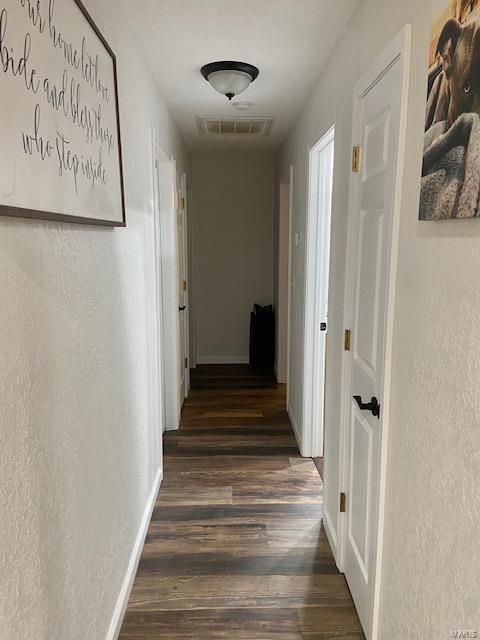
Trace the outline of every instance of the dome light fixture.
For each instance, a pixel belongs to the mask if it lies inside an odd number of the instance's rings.
[[[211,85],[215,90],[224,95],[231,101],[234,96],[243,92],[257,77],[260,71],[256,67],[247,63],[232,61],[220,61],[207,64],[200,69],[203,76]]]

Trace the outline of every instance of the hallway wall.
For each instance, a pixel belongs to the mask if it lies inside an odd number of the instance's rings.
[[[395,2],[363,0],[301,113],[282,152],[279,171],[286,171],[289,164],[294,164],[294,232],[300,232],[301,246],[293,249],[292,274],[296,283],[292,304],[291,410],[301,430],[305,261],[305,236],[308,150],[335,122],[336,130],[332,246],[325,418],[326,422],[326,458],[338,460],[339,389],[342,355],[344,281],[348,187],[350,176],[352,103],[353,86],[374,59],[407,22],[413,24],[413,43],[396,306],[385,537],[380,630],[380,640],[436,640],[449,637],[452,629],[479,629],[480,603],[478,596],[479,555],[473,552],[478,546],[480,508],[478,452],[480,448],[478,393],[480,382],[478,327],[480,300],[477,274],[480,268],[479,220],[421,223],[417,221],[423,138],[431,3],[414,0]],[[332,514],[338,513],[338,469],[327,466],[325,501]]]
[[[117,55],[128,228],[120,229],[0,217],[0,454],[0,639],[7,640],[105,640],[138,530],[160,464],[156,424],[152,424],[149,367],[148,318],[152,296],[152,237],[150,229],[153,197],[151,125],[155,127],[165,149],[176,157],[179,169],[188,170],[188,156],[129,29],[129,18],[116,0],[87,0],[88,8]]]
[[[274,221],[273,216],[275,159],[273,154],[265,152],[249,152],[197,151],[192,155],[192,186],[195,264],[197,357],[198,363],[219,362],[248,362],[250,312],[254,302],[264,305],[273,303],[273,265]]]

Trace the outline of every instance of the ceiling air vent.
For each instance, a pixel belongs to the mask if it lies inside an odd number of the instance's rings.
[[[227,117],[205,116],[196,116],[198,130],[201,135],[224,135],[268,137],[270,134],[274,123],[274,119],[269,117]]]

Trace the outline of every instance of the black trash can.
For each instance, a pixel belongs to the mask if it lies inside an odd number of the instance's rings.
[[[271,372],[274,368],[275,342],[275,319],[272,305],[262,307],[255,303],[253,312],[251,313],[250,334],[250,364],[253,369]]]

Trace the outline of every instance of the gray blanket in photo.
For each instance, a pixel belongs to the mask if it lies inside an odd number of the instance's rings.
[[[447,131],[445,122],[438,122],[425,132],[419,220],[438,220],[456,218],[467,218],[479,216],[480,176],[480,116],[474,113],[463,113]]]

